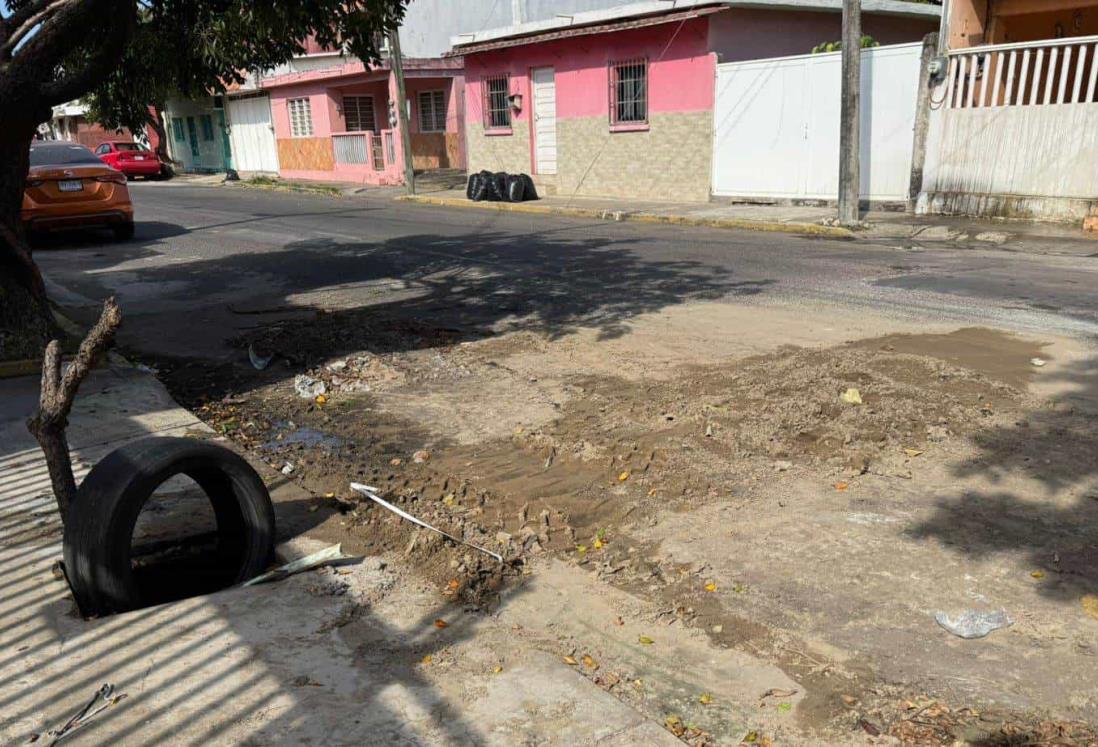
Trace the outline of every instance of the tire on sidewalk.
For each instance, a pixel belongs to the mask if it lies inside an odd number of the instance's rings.
[[[86,617],[136,609],[163,600],[165,589],[156,587],[156,576],[137,578],[131,563],[131,546],[134,529],[141,510],[160,485],[177,474],[191,478],[209,498],[217,525],[216,547],[210,560],[216,573],[207,592],[240,583],[264,571],[272,555],[275,532],[274,510],[266,486],[253,468],[238,454],[218,445],[187,438],[153,437],[130,443],[114,451],[96,464],[81,484],[72,503],[64,532],[64,558],[66,575],[80,609]]]

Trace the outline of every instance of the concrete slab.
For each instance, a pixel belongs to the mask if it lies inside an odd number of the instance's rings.
[[[61,532],[43,460],[22,422],[36,404],[36,378],[0,380],[0,626],[0,743],[20,744],[61,725],[107,681],[124,697],[65,740],[71,745],[254,744],[544,744],[677,745],[672,734],[513,631],[507,621],[454,608],[441,594],[373,557],[349,568],[316,570],[275,584],[232,590],[89,622],[77,617],[65,583],[50,570],[61,553]],[[147,435],[212,436],[211,430],[173,402],[151,373],[117,363],[92,373],[74,409],[70,434],[79,478],[101,456],[127,440]],[[283,501],[308,495],[291,482],[280,487]],[[284,554],[307,552],[316,541],[298,539]]]

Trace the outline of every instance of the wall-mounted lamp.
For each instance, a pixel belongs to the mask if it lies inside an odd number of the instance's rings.
[[[517,94],[512,94],[508,97],[508,101],[511,107],[516,111],[522,111],[522,102],[523,98],[521,93],[515,93]]]

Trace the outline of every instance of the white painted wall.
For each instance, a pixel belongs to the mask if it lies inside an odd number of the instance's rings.
[[[550,19],[556,16],[606,8],[627,4],[629,0],[412,0],[408,7],[401,31],[402,52],[406,57],[435,58],[450,50],[452,37],[460,34],[513,25],[517,23]]]
[[[961,50],[951,54],[947,77],[937,85],[931,96],[931,114],[923,188],[916,210],[923,212],[1075,221],[1085,218],[1098,202],[1098,37],[992,46],[973,52]]]
[[[718,65],[714,128],[713,191],[714,195],[750,197],[836,199],[838,192],[841,68],[841,54],[833,53]],[[861,195],[871,200],[902,201],[908,197],[921,44],[908,44],[862,50]]]

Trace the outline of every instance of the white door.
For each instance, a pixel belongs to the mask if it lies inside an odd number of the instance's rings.
[[[532,71],[534,106],[535,173],[551,175],[557,173],[556,97],[555,86],[555,68],[547,68],[537,68]]]
[[[237,171],[278,173],[279,165],[269,97],[266,93],[253,96],[230,98],[227,102],[227,108],[234,165]]]

